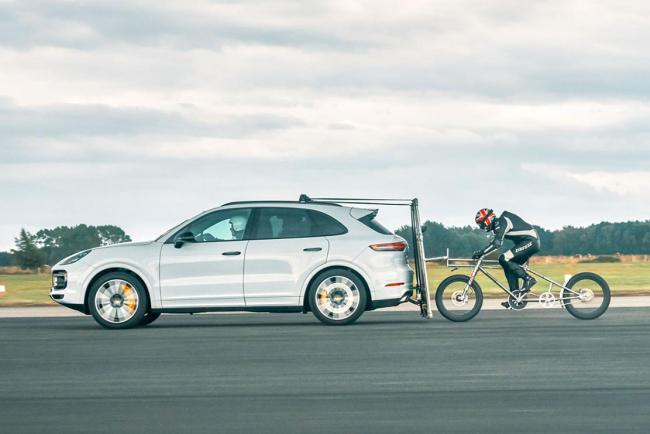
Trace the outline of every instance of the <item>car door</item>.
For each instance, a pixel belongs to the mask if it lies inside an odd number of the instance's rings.
[[[307,209],[301,208],[277,207],[261,207],[255,209],[255,216],[250,240],[246,251],[244,281],[244,293],[247,306],[294,306],[299,304],[303,284],[311,271],[326,262],[329,246],[328,240],[322,236],[315,236],[314,227]]]
[[[244,306],[243,279],[244,260],[248,242],[245,236],[252,212],[251,208],[240,208],[215,211],[199,217],[178,231],[161,249],[160,262],[160,289],[163,308],[187,308]],[[195,237],[193,242],[175,243],[179,236],[189,232]]]

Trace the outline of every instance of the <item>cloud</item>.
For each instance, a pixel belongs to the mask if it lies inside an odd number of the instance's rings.
[[[46,137],[50,138],[71,136],[95,137],[141,135],[145,134],[183,136],[237,137],[248,136],[260,131],[288,128],[303,124],[300,120],[294,117],[263,113],[243,115],[224,115],[212,117],[208,120],[197,119],[197,115],[192,108],[179,107],[175,112],[148,108],[130,107],[113,107],[102,104],[62,104],[43,106],[21,107],[0,100],[0,134],[6,137]]]
[[[231,42],[262,43],[270,45],[307,47],[313,49],[333,47],[350,49],[352,41],[323,26],[318,26],[318,14],[331,12],[318,3],[299,6],[292,2],[276,1],[267,5],[263,2],[205,2],[201,1],[181,4],[169,1],[92,2],[84,4],[50,1],[4,2],[0,7],[0,20],[4,45],[25,48],[56,45],[62,47],[87,50],[97,47],[123,43],[147,46],[169,46],[181,49],[218,49]]]
[[[232,199],[292,198],[303,192],[318,195],[420,196],[424,216],[452,224],[470,223],[475,209],[484,205],[543,216],[547,227],[591,223],[599,219],[647,218],[647,168],[650,163],[650,84],[646,42],[650,37],[650,6],[645,2],[543,2],[408,1],[398,7],[390,1],[194,1],[65,2],[41,1],[0,1],[0,249],[8,248],[21,225],[33,228],[83,222],[121,224],[137,238],[148,237],[201,210]],[[390,227],[406,221],[400,213],[381,212]]]
[[[634,171],[632,172],[624,172],[620,173],[614,172],[598,172],[576,173],[570,173],[570,177],[599,191],[607,191],[622,196],[641,196],[647,199],[650,198],[650,171]]]

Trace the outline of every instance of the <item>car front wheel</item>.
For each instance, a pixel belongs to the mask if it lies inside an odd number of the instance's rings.
[[[91,287],[88,299],[89,309],[95,320],[105,328],[120,329],[135,327],[141,323],[146,313],[148,302],[146,290],[138,279],[127,273],[119,272],[112,272],[101,277]]]
[[[355,321],[361,316],[365,309],[367,301],[367,291],[365,285],[357,275],[345,269],[334,269],[325,272],[317,277],[311,284],[308,297],[310,308],[314,315],[322,322],[329,325],[346,325]]]

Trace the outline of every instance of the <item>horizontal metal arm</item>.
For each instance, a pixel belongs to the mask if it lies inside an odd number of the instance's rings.
[[[443,256],[439,257],[425,258],[425,261],[428,262],[440,262],[449,259],[448,256]]]
[[[327,201],[383,201],[406,201],[410,202],[414,199],[394,198],[391,199],[387,198],[312,198],[312,200]]]
[[[444,256],[429,258],[425,258],[425,261],[428,262],[434,262],[445,261],[449,259],[450,250],[448,247],[446,250],[446,255]]]
[[[475,267],[478,261],[473,259],[465,258],[447,258],[447,267],[452,268],[459,268],[464,267],[471,268]],[[483,260],[480,267],[487,269],[501,269],[499,262],[495,260]]]
[[[411,206],[414,199],[394,199],[372,198],[311,198],[311,200],[318,202],[330,202],[352,204],[381,205],[386,206]]]

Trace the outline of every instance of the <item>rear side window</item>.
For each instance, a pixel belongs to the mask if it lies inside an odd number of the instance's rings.
[[[344,234],[348,232],[346,227],[331,216],[321,212],[313,210],[308,210],[308,213],[312,221],[312,236],[332,236]]]
[[[311,236],[312,228],[312,222],[306,210],[298,208],[259,208],[257,216],[254,237],[256,239],[302,238]]]
[[[259,208],[255,224],[254,239],[274,239],[301,238],[338,235],[346,233],[347,229],[340,223],[331,217],[323,213],[317,211],[299,208],[270,208]]]
[[[371,213],[357,219],[362,223],[376,232],[386,235],[393,235],[393,233],[376,220],[376,213]]]

